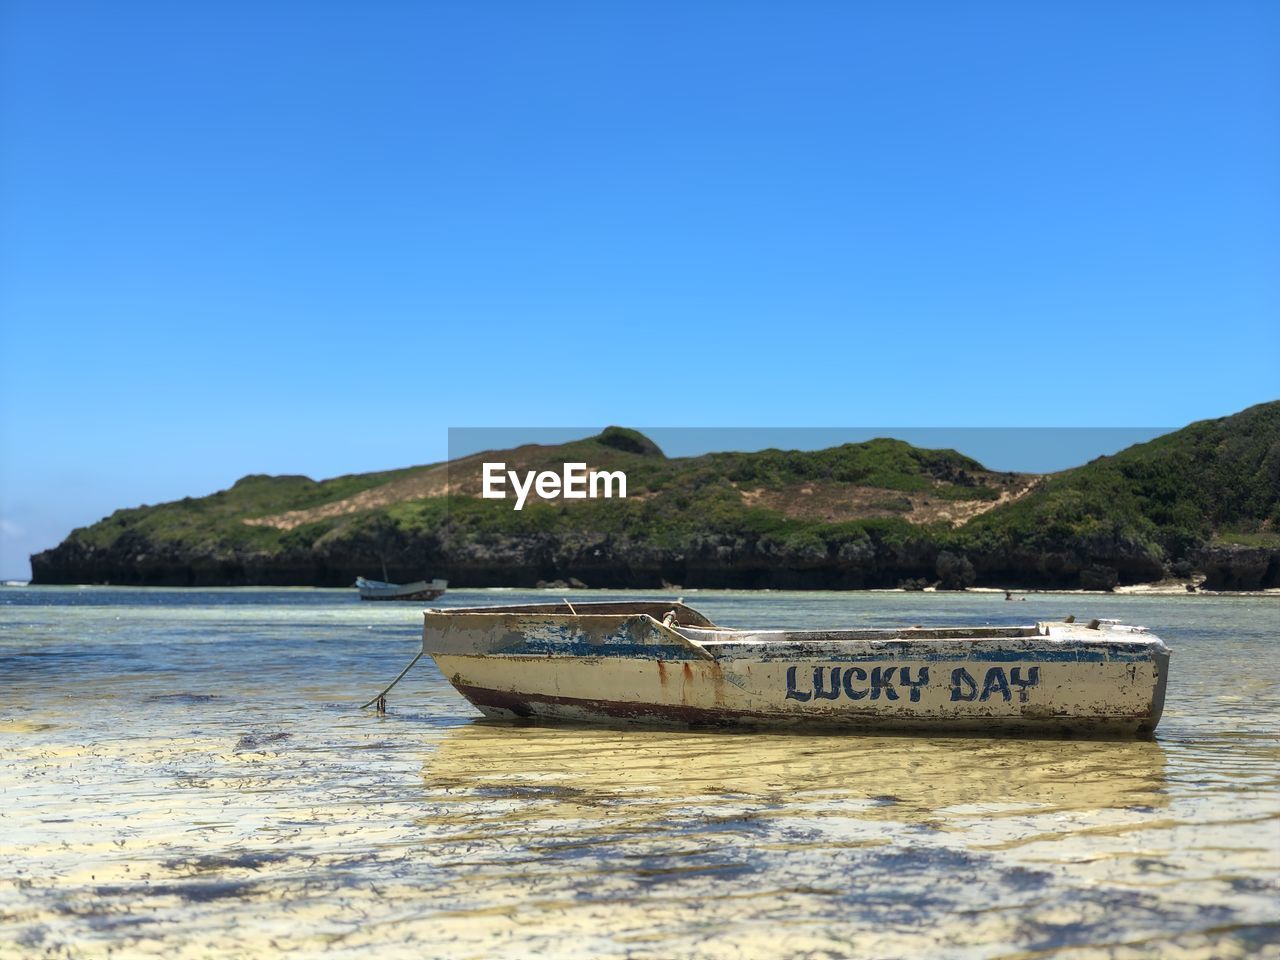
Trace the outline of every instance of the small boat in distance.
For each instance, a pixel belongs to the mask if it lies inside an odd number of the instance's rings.
[[[851,729],[1020,735],[1131,737],[1152,734],[1163,710],[1170,650],[1146,629],[1102,620],[1045,622],[1020,626],[858,628],[815,631],[730,629],[719,626],[679,601],[566,603],[425,610],[423,648],[458,691],[490,718],[580,722]]]
[[[429,582],[424,580],[403,585],[357,577],[355,585],[359,589],[360,600],[389,600],[404,601],[433,600],[444,594],[447,587],[447,580],[435,579]]]

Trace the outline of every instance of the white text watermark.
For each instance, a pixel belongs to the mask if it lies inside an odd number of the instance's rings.
[[[585,462],[565,462],[560,473],[553,471],[526,471],[523,477],[515,470],[506,470],[506,462],[484,462],[483,467],[483,480],[482,497],[486,499],[506,499],[508,481],[515,494],[514,510],[518,511],[522,509],[531,491],[544,501],[557,498],[574,499],[626,497],[626,474],[622,471],[605,471],[589,470]]]

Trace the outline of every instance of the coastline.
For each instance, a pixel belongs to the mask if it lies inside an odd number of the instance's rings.
[[[1147,598],[1174,597],[1280,598],[1280,588],[1235,591],[1198,588],[1189,591],[1186,586],[1194,582],[1178,580],[1116,586],[1110,590],[1094,590],[1079,588],[1010,588],[976,586],[958,589],[885,587],[818,589],[691,587],[673,584],[662,587],[602,587],[555,585],[529,587],[521,585],[467,586],[459,588],[471,592],[507,592],[516,591],[554,596],[603,593],[618,594],[638,593],[668,595],[707,592],[764,595],[777,593],[846,594],[938,594],[950,596],[1012,593],[1013,602],[1028,596],[1129,596]],[[233,591],[314,591],[354,593],[353,587],[258,584],[176,586],[172,585],[89,583],[70,584],[33,582],[13,579],[0,581],[0,589],[115,589],[163,592],[172,591],[210,592]]]

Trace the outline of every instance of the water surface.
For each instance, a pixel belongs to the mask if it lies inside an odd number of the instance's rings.
[[[222,957],[294,952],[298,955],[406,957],[974,957],[1280,957],[1280,600],[1265,598],[1031,595],[1023,604],[992,594],[690,592],[685,600],[721,624],[795,628],[924,623],[1023,623],[1075,613],[1147,624],[1175,650],[1165,715],[1154,741],[1118,742],[725,733],[506,726],[484,723],[424,659],[393,693],[387,717],[357,709],[413,657],[421,629],[416,605],[359,603],[352,591],[3,588],[0,607],[0,955]],[[559,594],[451,590],[442,605],[559,599]]]

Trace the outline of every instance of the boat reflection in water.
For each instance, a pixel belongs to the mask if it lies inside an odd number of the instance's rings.
[[[499,929],[480,934],[494,912],[514,910],[552,943],[589,935],[606,909],[611,930],[647,931],[656,956],[914,956],[940,941],[983,957],[982,945],[1043,943],[1043,931],[1028,926],[1049,907],[1077,925],[1073,943],[1099,942],[1107,933],[1090,929],[1091,917],[1114,917],[1110,905],[1147,882],[1141,848],[1162,844],[1176,825],[1165,790],[1165,753],[1160,743],[774,734],[716,734],[596,728],[520,727],[479,721],[449,730],[424,764],[424,812],[419,824],[433,844],[467,865],[466,938],[497,938]],[[1138,927],[1155,934],[1165,922],[1191,923],[1197,906],[1177,899],[1140,908]],[[708,931],[715,931],[715,950],[698,952]]]
[[[648,807],[659,818],[668,806],[687,811],[700,802],[714,803],[726,796],[768,804],[773,816],[798,811],[817,800],[842,803],[841,812],[876,819],[937,814],[953,807],[994,809],[1012,806],[1057,810],[1140,807],[1148,811],[1166,805],[1164,749],[1155,741],[1110,742],[903,736],[802,736],[788,733],[716,734],[648,730],[510,726],[479,721],[449,730],[424,767],[428,787],[518,796],[634,806],[638,816]]]

